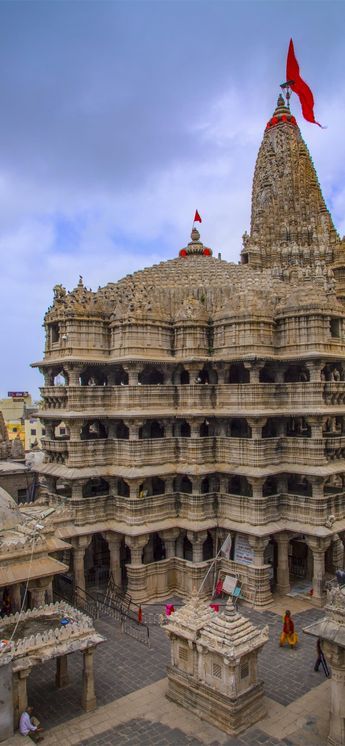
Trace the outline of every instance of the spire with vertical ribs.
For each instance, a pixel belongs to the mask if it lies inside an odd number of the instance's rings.
[[[241,262],[259,268],[296,264],[303,266],[314,265],[317,260],[330,265],[335,261],[340,241],[322,195],[316,172],[308,150],[295,119],[288,108],[282,95],[280,95],[273,115],[267,124],[256,162],[252,194],[251,233],[244,235]]]

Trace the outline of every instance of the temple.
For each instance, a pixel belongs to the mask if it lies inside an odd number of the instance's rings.
[[[190,242],[170,259],[91,292],[81,280],[72,292],[56,284],[53,303],[45,315],[46,341],[44,359],[36,363],[44,377],[40,416],[45,428],[45,463],[39,466],[37,509],[55,509],[50,518],[57,538],[66,545],[56,556],[79,589],[105,583],[109,576],[137,602],[168,598],[173,592],[187,597],[197,589],[226,534],[232,534],[231,556],[218,561],[217,574],[237,576],[243,597],[262,606],[271,603],[272,592],[284,593],[301,583],[313,604],[324,604],[326,575],[343,566],[345,526],[345,438],[344,249],[325,204],[311,158],[295,120],[281,97],[266,127],[255,167],[250,235],[245,234],[240,264],[227,263],[203,245],[199,232],[193,228]],[[213,586],[211,572],[203,591]],[[56,435],[64,422],[65,436]],[[17,583],[7,576],[6,585]]]

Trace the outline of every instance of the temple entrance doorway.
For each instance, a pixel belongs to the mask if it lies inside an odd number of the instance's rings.
[[[313,560],[312,553],[307,544],[303,535],[293,537],[289,543],[289,573],[291,590],[289,595],[308,594],[312,590],[313,567]]]

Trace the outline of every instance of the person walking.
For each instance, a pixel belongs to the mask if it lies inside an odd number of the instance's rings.
[[[314,666],[314,670],[315,672],[319,671],[320,664],[322,667],[324,671],[326,677],[329,678],[330,675],[328,667],[327,662],[324,655],[321,644],[321,638],[317,638],[316,646],[317,650],[317,658]]]
[[[291,612],[287,609],[283,618],[283,629],[280,636],[280,640],[279,644],[281,648],[287,642],[292,650],[298,642],[298,636],[295,630],[294,623],[291,616]]]

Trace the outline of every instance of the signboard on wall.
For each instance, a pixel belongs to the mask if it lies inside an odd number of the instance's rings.
[[[29,393],[26,391],[9,391],[8,393],[8,397],[14,399],[21,398],[25,398],[29,396]]]
[[[254,557],[252,548],[250,546],[247,538],[245,535],[237,534],[235,540],[234,561],[246,565],[252,565]]]

